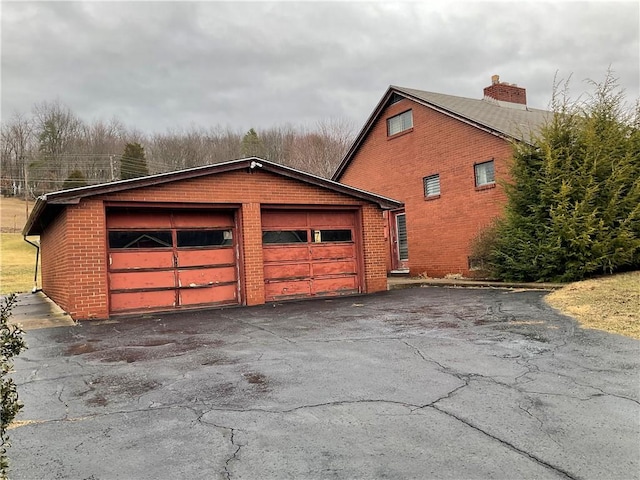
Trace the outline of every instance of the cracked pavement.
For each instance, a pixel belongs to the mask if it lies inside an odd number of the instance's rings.
[[[29,331],[25,337],[30,348],[16,359],[14,376],[24,408],[10,432],[10,478],[145,479],[423,479],[434,478],[640,479],[640,341],[579,327],[573,320],[558,314],[543,302],[545,292],[429,287],[390,291],[376,295],[327,299],[243,308],[159,314]]]

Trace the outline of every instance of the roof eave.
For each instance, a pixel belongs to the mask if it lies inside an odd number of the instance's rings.
[[[391,85],[388,89],[370,116],[348,151],[332,176],[332,180],[338,181],[346,169],[348,165],[368,134],[372,126],[378,118],[386,103],[392,93],[397,93],[414,102],[435,110],[495,136],[502,138],[508,141],[516,141],[531,144],[531,141],[524,138],[517,138],[511,133],[499,130],[482,123],[469,118],[428,101],[417,97],[405,91],[402,88]]]
[[[395,86],[389,86],[389,87],[368,118],[355,140],[338,166],[331,178],[334,181],[339,181],[339,179],[364,140],[386,104],[390,96],[395,90]]]
[[[143,177],[55,192],[39,197],[23,229],[24,236],[41,234],[42,229],[39,224],[42,217],[46,212],[49,205],[69,205],[78,204],[83,198],[114,193],[129,189],[160,185],[169,182],[197,178],[208,175],[246,169],[250,171],[256,169],[274,172],[283,176],[319,186],[359,199],[377,204],[383,210],[395,209],[401,207],[402,203],[392,199],[352,187],[305,172],[256,157],[251,157],[222,163]]]

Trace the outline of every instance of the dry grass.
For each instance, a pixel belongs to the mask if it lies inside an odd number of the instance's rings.
[[[550,305],[577,319],[583,327],[606,331],[640,339],[640,271],[632,272],[573,283],[548,295],[546,299]]]
[[[27,207],[30,214],[34,204],[33,200],[26,205],[24,200],[13,198],[6,198],[2,197],[0,200],[0,231],[4,233],[20,233],[27,220]]]
[[[27,292],[32,290],[35,264],[36,249],[31,245],[25,242],[21,234],[13,233],[0,233],[0,294]]]
[[[24,241],[21,232],[27,218],[27,213],[25,201],[14,198],[0,198],[0,246],[0,295],[15,292],[29,292],[33,287],[33,279],[35,264],[35,248]],[[33,207],[34,203],[29,201],[28,205],[29,213]]]

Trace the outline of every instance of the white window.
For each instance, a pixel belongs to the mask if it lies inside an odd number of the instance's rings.
[[[440,183],[439,174],[431,175],[430,176],[424,177],[423,181],[424,185],[424,193],[425,197],[431,197],[440,195]]]
[[[409,110],[400,114],[387,119],[388,136],[391,136],[401,132],[409,129],[413,127],[412,110]]]
[[[495,184],[494,161],[492,160],[486,162],[475,164],[475,183],[476,187],[487,185]]]

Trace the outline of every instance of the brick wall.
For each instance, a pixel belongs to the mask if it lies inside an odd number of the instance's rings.
[[[475,188],[474,164],[493,159],[498,181],[507,177],[509,160],[513,154],[510,144],[502,139],[409,100],[403,100],[388,107],[381,115],[340,179],[344,183],[405,202],[409,253],[409,267],[412,275],[425,273],[430,276],[437,277],[458,273],[469,276],[468,261],[471,242],[477,232],[502,213],[506,198],[502,187],[498,184],[492,188]],[[408,109],[413,109],[413,129],[387,138],[386,119]],[[441,195],[438,199],[424,200],[423,177],[440,174]]]
[[[383,212],[374,205],[365,205],[362,210],[363,236],[362,242],[363,248],[365,268],[365,290],[370,293],[378,291],[383,291],[387,289],[386,267],[387,249],[387,243],[385,239],[384,230],[386,220],[383,217]]]
[[[205,204],[241,204],[240,212],[242,237],[241,242],[243,263],[241,267],[244,280],[245,304],[252,305],[264,303],[264,281],[260,211],[262,206],[276,205],[329,206],[351,206],[362,211],[363,226],[362,239],[363,244],[364,288],[367,293],[386,289],[386,270],[383,258],[377,258],[385,250],[382,211],[375,205],[315,186],[267,172],[258,170],[253,172],[239,171],[229,172],[207,177],[178,181],[172,183],[84,199],[77,205],[68,206],[65,215],[58,218],[43,235],[43,285],[45,292],[77,319],[108,317],[108,294],[106,236],[104,202],[153,202],[157,206],[167,203],[172,205]],[[59,244],[57,240],[66,232],[66,241]]]
[[[496,82],[489,86],[484,88],[484,95],[499,101],[501,101],[519,104],[526,105],[526,89],[518,86],[507,83]]]
[[[42,285],[42,289],[50,298],[54,299],[59,306],[68,312],[70,308],[70,290],[68,287],[68,279],[72,273],[73,267],[69,261],[66,226],[67,224],[67,218],[66,211],[63,211],[48,227],[46,231],[40,236],[40,245]]]

